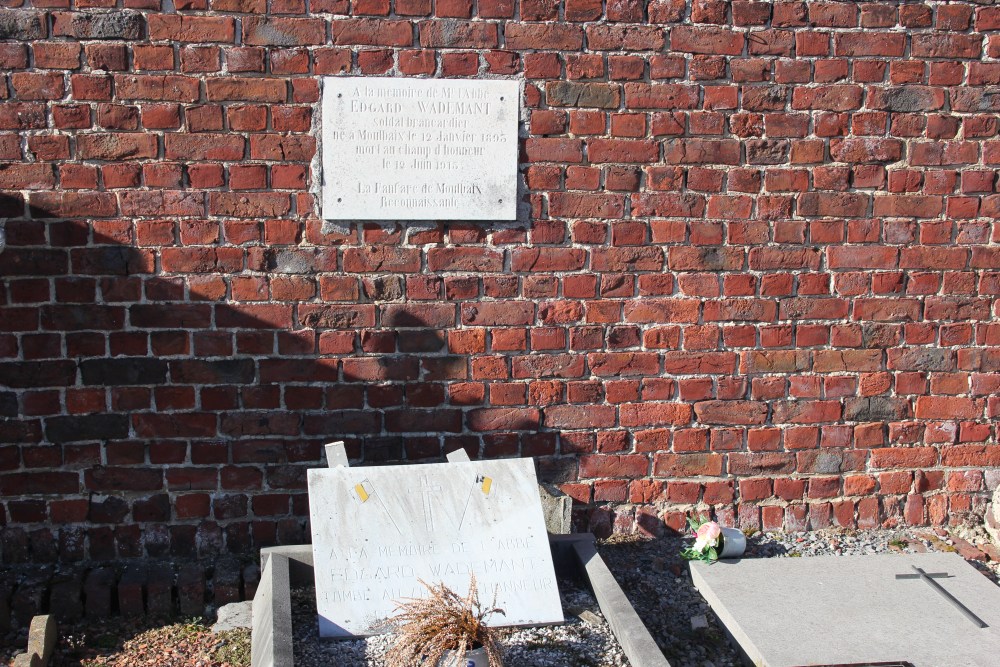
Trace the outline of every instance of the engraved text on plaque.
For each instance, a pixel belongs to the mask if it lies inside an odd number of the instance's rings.
[[[439,80],[357,77],[328,77],[324,79],[322,127],[323,191],[323,218],[333,220],[416,220],[439,219],[474,220],[516,220],[517,130],[519,107],[519,83],[511,80]]]

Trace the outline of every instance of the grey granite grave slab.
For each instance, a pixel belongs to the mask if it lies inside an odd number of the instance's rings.
[[[562,622],[563,618],[532,459],[499,460],[357,468],[310,469],[308,479],[320,636],[359,636],[376,632],[378,623],[392,614],[399,600],[427,594],[419,582],[443,583],[454,590],[465,591],[473,574],[482,593],[495,599],[506,614],[495,619],[499,626],[537,625]]]
[[[514,220],[517,216],[518,127],[520,82],[512,80],[450,80],[374,77],[324,77],[323,82],[321,132],[321,149],[323,166],[322,213],[326,220]]]
[[[691,562],[692,580],[751,663],[763,667],[785,667],[906,661],[917,667],[994,667],[1000,663],[1000,589],[955,553],[928,553],[860,556],[830,556],[720,561],[714,564]],[[944,591],[967,609],[968,615],[926,580],[913,576],[917,567],[928,573],[947,574],[933,579]],[[987,627],[981,628],[971,618],[980,618]]]

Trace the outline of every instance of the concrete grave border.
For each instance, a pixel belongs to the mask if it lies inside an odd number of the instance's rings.
[[[313,585],[313,558],[311,545],[296,545],[261,549],[261,579],[253,602],[252,667],[294,667],[290,590],[293,585]],[[577,577],[589,585],[608,623],[633,667],[670,667],[667,661],[596,549],[594,536],[590,534],[550,535],[550,542],[557,575]]]

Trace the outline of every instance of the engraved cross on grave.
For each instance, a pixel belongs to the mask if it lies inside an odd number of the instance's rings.
[[[986,622],[979,617],[954,596],[949,591],[936,581],[936,579],[945,579],[949,578],[948,573],[927,573],[921,568],[911,564],[914,574],[895,574],[896,580],[919,579],[925,582],[932,587],[934,591],[938,593],[975,625],[980,628],[985,628],[989,627]]]
[[[490,624],[508,626],[538,625],[564,622],[532,459],[515,459],[351,468],[340,444],[327,447],[331,468],[309,470],[308,485],[320,635],[326,637],[348,637],[374,634],[377,623],[391,615],[401,598],[424,597],[427,593],[417,579],[433,584],[442,582],[464,596],[471,577],[475,573],[481,600],[489,604],[496,593],[496,602],[507,614],[493,617]]]
[[[436,496],[436,492],[440,492],[442,488],[440,485],[432,483],[426,475],[422,478],[421,487],[423,506],[423,513],[426,531],[431,534],[435,529],[433,511]]]

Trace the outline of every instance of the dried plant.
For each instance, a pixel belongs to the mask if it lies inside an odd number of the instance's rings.
[[[487,609],[480,604],[476,581],[473,574],[468,594],[463,597],[443,584],[429,585],[420,579],[420,583],[431,593],[428,598],[406,598],[396,606],[396,612],[387,622],[396,627],[397,640],[385,657],[386,667],[412,667],[419,665],[450,667],[463,666],[466,651],[482,646],[486,651],[490,667],[503,667],[502,655],[496,631],[486,625],[487,619],[494,614],[504,615],[503,609],[496,608],[496,597]],[[453,651],[443,663],[448,651]]]

